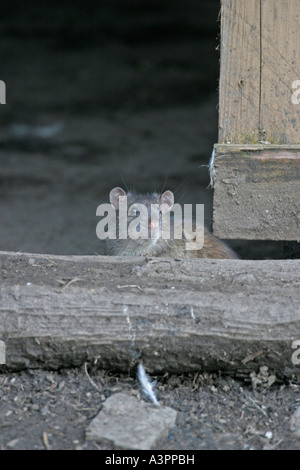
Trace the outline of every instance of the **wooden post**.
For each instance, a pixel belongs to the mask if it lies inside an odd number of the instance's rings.
[[[258,142],[259,134],[260,84],[260,15],[259,0],[223,0],[221,10],[221,39],[220,52],[221,58],[219,92],[219,143],[231,143]]]
[[[215,152],[211,167],[214,177],[214,193],[213,226],[214,233],[221,238],[287,240],[300,240],[300,154],[299,150],[300,136],[300,0],[222,0],[221,15],[221,60],[219,98],[219,145],[215,145]]]
[[[261,78],[260,85],[261,89],[260,106],[260,126],[261,138],[273,144],[300,144],[300,103],[295,103],[293,99],[293,83],[300,79],[300,0],[261,0]]]

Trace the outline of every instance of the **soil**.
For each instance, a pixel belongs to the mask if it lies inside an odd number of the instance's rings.
[[[300,404],[299,386],[291,384],[274,384],[270,387],[254,390],[250,381],[242,383],[231,378],[207,374],[196,374],[192,376],[172,376],[166,375],[158,378],[156,389],[161,404],[177,409],[178,414],[175,428],[171,429],[167,438],[158,443],[157,449],[176,450],[219,449],[300,449],[300,441],[290,429],[290,418]],[[104,400],[112,394],[122,391],[139,396],[139,387],[135,376],[121,375],[114,372],[96,370],[87,372],[83,369],[52,371],[32,370],[11,374],[4,373],[0,376],[1,394],[0,412],[1,420],[0,449],[112,449],[112,446],[101,442],[85,442],[85,431],[89,423],[98,413]]]
[[[209,188],[208,164],[213,145],[217,140],[217,119],[219,59],[218,55],[219,1],[202,2],[191,0],[183,3],[179,0],[157,1],[113,0],[90,2],[87,10],[81,2],[50,2],[46,8],[38,1],[22,2],[2,1],[0,24],[2,36],[0,50],[2,61],[0,79],[6,83],[6,104],[0,108],[0,250],[51,254],[99,254],[104,250],[95,233],[97,205],[108,200],[109,190],[115,186],[133,187],[138,191],[172,190],[181,203],[204,203],[206,224],[211,225],[212,192]],[[242,381],[224,375],[200,374],[158,377],[157,390],[162,403],[179,411],[176,426],[159,445],[159,449],[300,449],[300,439],[290,430],[290,419],[300,402],[299,384],[276,381],[272,384],[261,382],[255,389],[253,377]],[[91,419],[98,413],[105,398],[118,391],[139,394],[139,387],[134,373],[121,374],[116,371],[98,370],[95,366],[87,371],[83,368],[56,371],[32,370],[11,373],[3,368],[0,374],[0,449],[108,449],[108,444],[85,441],[85,430]],[[299,244],[264,242],[231,241],[231,245],[243,259],[299,258]]]

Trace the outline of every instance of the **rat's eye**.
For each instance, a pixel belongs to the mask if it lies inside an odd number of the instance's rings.
[[[128,211],[128,215],[131,216],[133,216],[134,217],[139,215],[140,213],[140,211],[136,208],[133,206],[133,207],[131,206]]]

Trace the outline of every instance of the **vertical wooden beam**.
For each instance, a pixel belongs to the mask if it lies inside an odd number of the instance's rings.
[[[261,130],[264,134],[264,139],[270,143],[291,144],[300,144],[300,104],[293,103],[292,96],[294,92],[292,85],[296,80],[300,80],[300,0],[261,0],[261,92],[260,115]]]
[[[300,55],[300,0],[221,0],[221,63],[219,96],[219,145],[215,146],[214,158],[210,165],[214,183],[213,226],[214,233],[220,238],[271,240],[300,240]]]
[[[221,59],[219,93],[219,143],[249,143],[300,144],[300,103],[293,102],[294,85],[300,78],[300,0],[222,0],[221,13]]]
[[[221,7],[221,58],[219,92],[219,143],[232,143],[257,142],[259,133],[260,85],[260,0],[222,0]]]

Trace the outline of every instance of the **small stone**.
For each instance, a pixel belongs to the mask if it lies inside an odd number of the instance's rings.
[[[41,415],[44,416],[45,416],[50,413],[49,407],[50,406],[46,405],[41,409]]]
[[[46,380],[50,383],[52,384],[56,382],[55,381],[54,378],[52,374],[47,374],[46,376]]]
[[[269,388],[270,387],[276,382],[276,375],[270,375],[268,378],[267,384]]]
[[[123,393],[116,393],[107,399],[103,404],[103,408],[100,412],[92,421],[89,425],[86,431],[86,436],[87,440],[99,441],[103,440],[111,442],[114,446],[125,449],[144,450],[149,450],[161,439],[167,436],[169,431],[175,424],[177,413],[174,409],[162,406],[156,406],[152,404],[144,402],[140,402],[136,397]]]
[[[34,411],[38,411],[40,408],[39,404],[32,404],[30,407],[31,410]]]
[[[6,444],[6,447],[11,448],[11,449],[15,447],[19,441],[19,438],[15,438],[17,439],[14,439],[10,441]]]
[[[292,416],[290,420],[290,429],[294,432],[296,436],[300,437],[300,405],[296,410]]]

